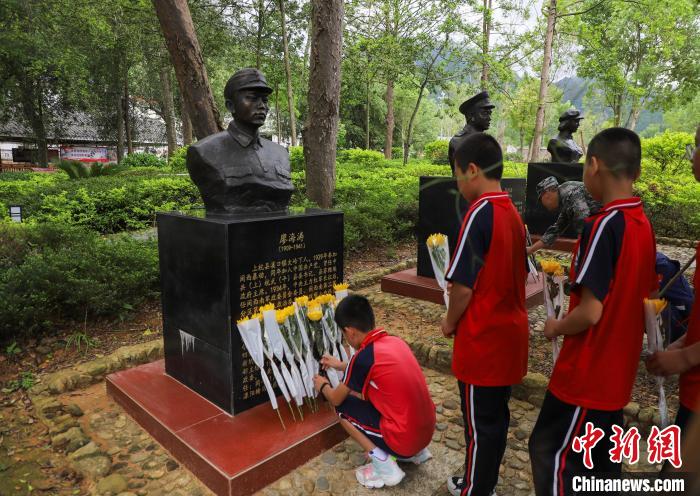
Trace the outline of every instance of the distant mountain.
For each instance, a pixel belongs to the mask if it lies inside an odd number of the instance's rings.
[[[563,93],[563,101],[570,101],[573,106],[580,110],[585,114],[590,113],[594,109],[586,109],[583,102],[584,97],[588,91],[591,84],[590,80],[577,77],[566,77],[554,83]],[[639,117],[636,129],[637,133],[641,133],[648,127],[654,125],[663,125],[663,116],[662,112],[654,112],[646,110],[642,110]],[[607,118],[612,115],[611,109],[607,108],[603,111]]]

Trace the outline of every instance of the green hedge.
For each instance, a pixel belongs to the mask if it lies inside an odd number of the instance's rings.
[[[449,140],[437,140],[425,144],[424,151],[425,158],[436,164],[448,164],[449,162],[448,152],[449,148]]]
[[[124,234],[106,239],[93,232],[76,227],[50,223],[31,225],[6,222],[0,222],[0,295],[0,342],[10,338],[52,328],[58,322],[82,321],[87,317],[122,318],[138,305],[157,294],[159,282],[156,242],[137,241]]]
[[[132,153],[123,158],[119,165],[128,168],[137,168],[148,167],[163,168],[167,167],[168,163],[167,161],[151,153]]]
[[[57,222],[65,224],[82,226],[103,234],[147,228],[153,224],[156,212],[184,208],[201,202],[199,192],[187,175],[164,174],[150,169],[137,169],[115,176],[88,178],[78,181],[71,181],[55,175],[37,174],[26,176],[24,180],[4,180],[12,174],[0,174],[0,203],[22,205],[24,218],[34,223]]]

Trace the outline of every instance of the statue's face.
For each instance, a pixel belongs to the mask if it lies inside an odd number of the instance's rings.
[[[577,131],[580,125],[580,120],[578,119],[570,119],[565,122],[565,124],[562,129],[567,131],[573,134]]]
[[[494,108],[486,107],[481,107],[473,112],[468,118],[468,122],[474,127],[480,131],[485,131],[490,127],[491,117]]]
[[[233,115],[236,121],[258,127],[262,126],[266,119],[269,110],[268,101],[268,94],[262,91],[252,90],[241,90],[236,92],[232,101],[227,99],[226,106]]]

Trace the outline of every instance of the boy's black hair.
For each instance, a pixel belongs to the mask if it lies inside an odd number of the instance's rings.
[[[352,294],[347,296],[341,300],[336,309],[335,314],[335,321],[340,329],[347,327],[353,327],[365,333],[375,329],[375,317],[370,303],[364,296]]]
[[[501,148],[496,139],[489,135],[484,133],[475,133],[464,139],[455,152],[455,164],[465,173],[470,163],[474,163],[484,174],[488,179],[499,180],[502,178],[503,170],[503,156]]]
[[[613,127],[602,131],[592,138],[588,146],[586,162],[590,161],[593,156],[602,161],[609,170],[617,177],[623,176],[632,180],[636,180],[641,171],[641,144],[639,136],[633,131],[625,128]]]

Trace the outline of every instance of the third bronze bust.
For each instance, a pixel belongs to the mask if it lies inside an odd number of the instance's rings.
[[[487,91],[483,91],[462,103],[459,108],[460,113],[464,115],[466,119],[466,126],[449,141],[448,156],[453,175],[455,170],[454,155],[455,151],[464,139],[474,133],[483,132],[490,127],[491,116],[494,106],[489,99],[489,95]]]
[[[233,114],[233,120],[225,131],[208,136],[190,146],[187,153],[187,167],[191,177],[200,191],[208,214],[281,211],[286,210],[294,188],[291,181],[289,154],[285,148],[259,136],[258,130],[265,122],[268,111],[268,96],[272,91],[261,72],[255,69],[241,69],[230,78],[225,87],[224,92],[227,109]]]
[[[579,110],[571,109],[563,113],[559,119],[559,134],[554,138],[549,141],[547,149],[551,156],[551,161],[559,163],[577,163],[583,154],[583,151],[573,138],[573,134],[578,130],[580,122],[583,118]]]

